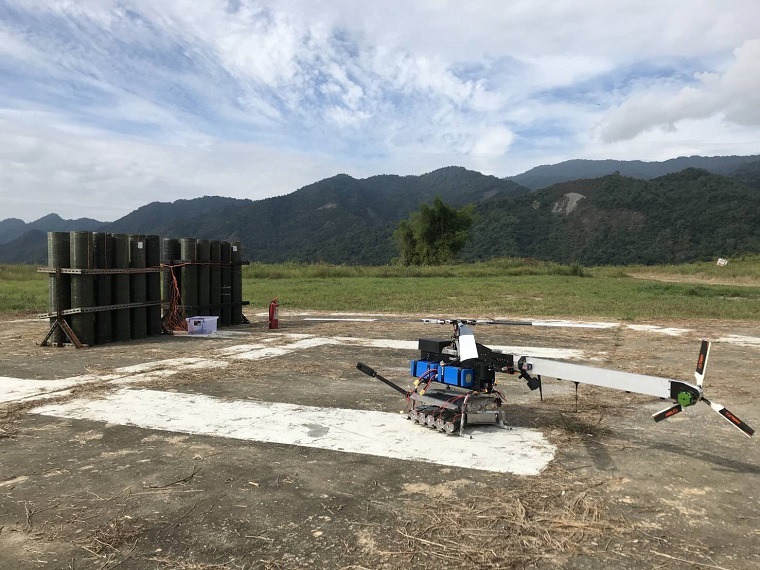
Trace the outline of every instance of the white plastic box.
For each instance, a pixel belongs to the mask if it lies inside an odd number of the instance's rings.
[[[187,329],[189,334],[211,334],[217,331],[217,324],[218,316],[195,316],[193,317],[186,318],[187,324]]]

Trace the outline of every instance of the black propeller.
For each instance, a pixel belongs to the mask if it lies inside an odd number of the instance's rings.
[[[754,434],[755,430],[749,426],[735,415],[720,404],[716,402],[712,402],[705,397],[702,392],[711,342],[703,339],[700,349],[695,374],[695,378],[700,392],[699,399],[709,406],[734,426],[750,437]],[[667,419],[683,411],[683,406],[680,402],[653,415],[654,422],[658,422]],[[690,405],[687,400],[686,405]],[[690,403],[696,403],[696,400]]]

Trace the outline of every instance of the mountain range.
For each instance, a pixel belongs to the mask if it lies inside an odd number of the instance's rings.
[[[515,176],[509,177],[510,180],[534,190],[548,187],[553,184],[580,179],[596,178],[615,173],[634,178],[648,180],[690,168],[700,168],[715,174],[730,176],[746,165],[760,160],[760,154],[751,156],[733,156],[711,157],[696,156],[680,157],[660,162],[626,161],[616,160],[571,160],[552,165],[542,165]]]
[[[508,255],[588,264],[671,263],[760,251],[760,155],[743,157],[685,157],[663,162],[577,160],[533,169],[518,176],[502,179],[457,167],[447,167],[419,176],[381,175],[359,180],[342,174],[308,185],[290,194],[256,201],[221,197],[206,197],[169,203],[153,202],[110,224],[89,219],[63,220],[54,213],[28,224],[16,219],[0,220],[0,262],[46,264],[46,231],[81,230],[242,241],[247,259],[266,262],[293,261],[362,264],[385,264],[397,254],[391,234],[400,220],[437,196],[455,207],[474,204],[477,216],[464,259],[475,260]]]

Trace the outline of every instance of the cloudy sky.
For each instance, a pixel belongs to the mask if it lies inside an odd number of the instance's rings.
[[[501,177],[572,158],[661,160],[686,155],[756,154],[760,152],[760,2],[753,0],[377,0],[0,0],[0,219],[15,217],[30,221],[54,211],[67,218],[87,216],[110,222],[149,202],[217,195],[256,199],[289,193],[305,185],[342,172],[360,178],[380,174],[420,174],[452,164]]]

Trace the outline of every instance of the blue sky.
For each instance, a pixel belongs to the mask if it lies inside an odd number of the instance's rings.
[[[30,221],[47,214],[114,220],[149,202],[214,195],[256,199],[293,192],[300,187],[342,172],[360,178],[381,174],[420,174],[453,164],[502,177],[569,159],[663,160],[684,155],[760,154],[760,4],[755,0],[628,1],[574,0],[417,0],[369,2],[354,0],[99,0],[56,1],[0,0],[0,219],[15,217]]]

